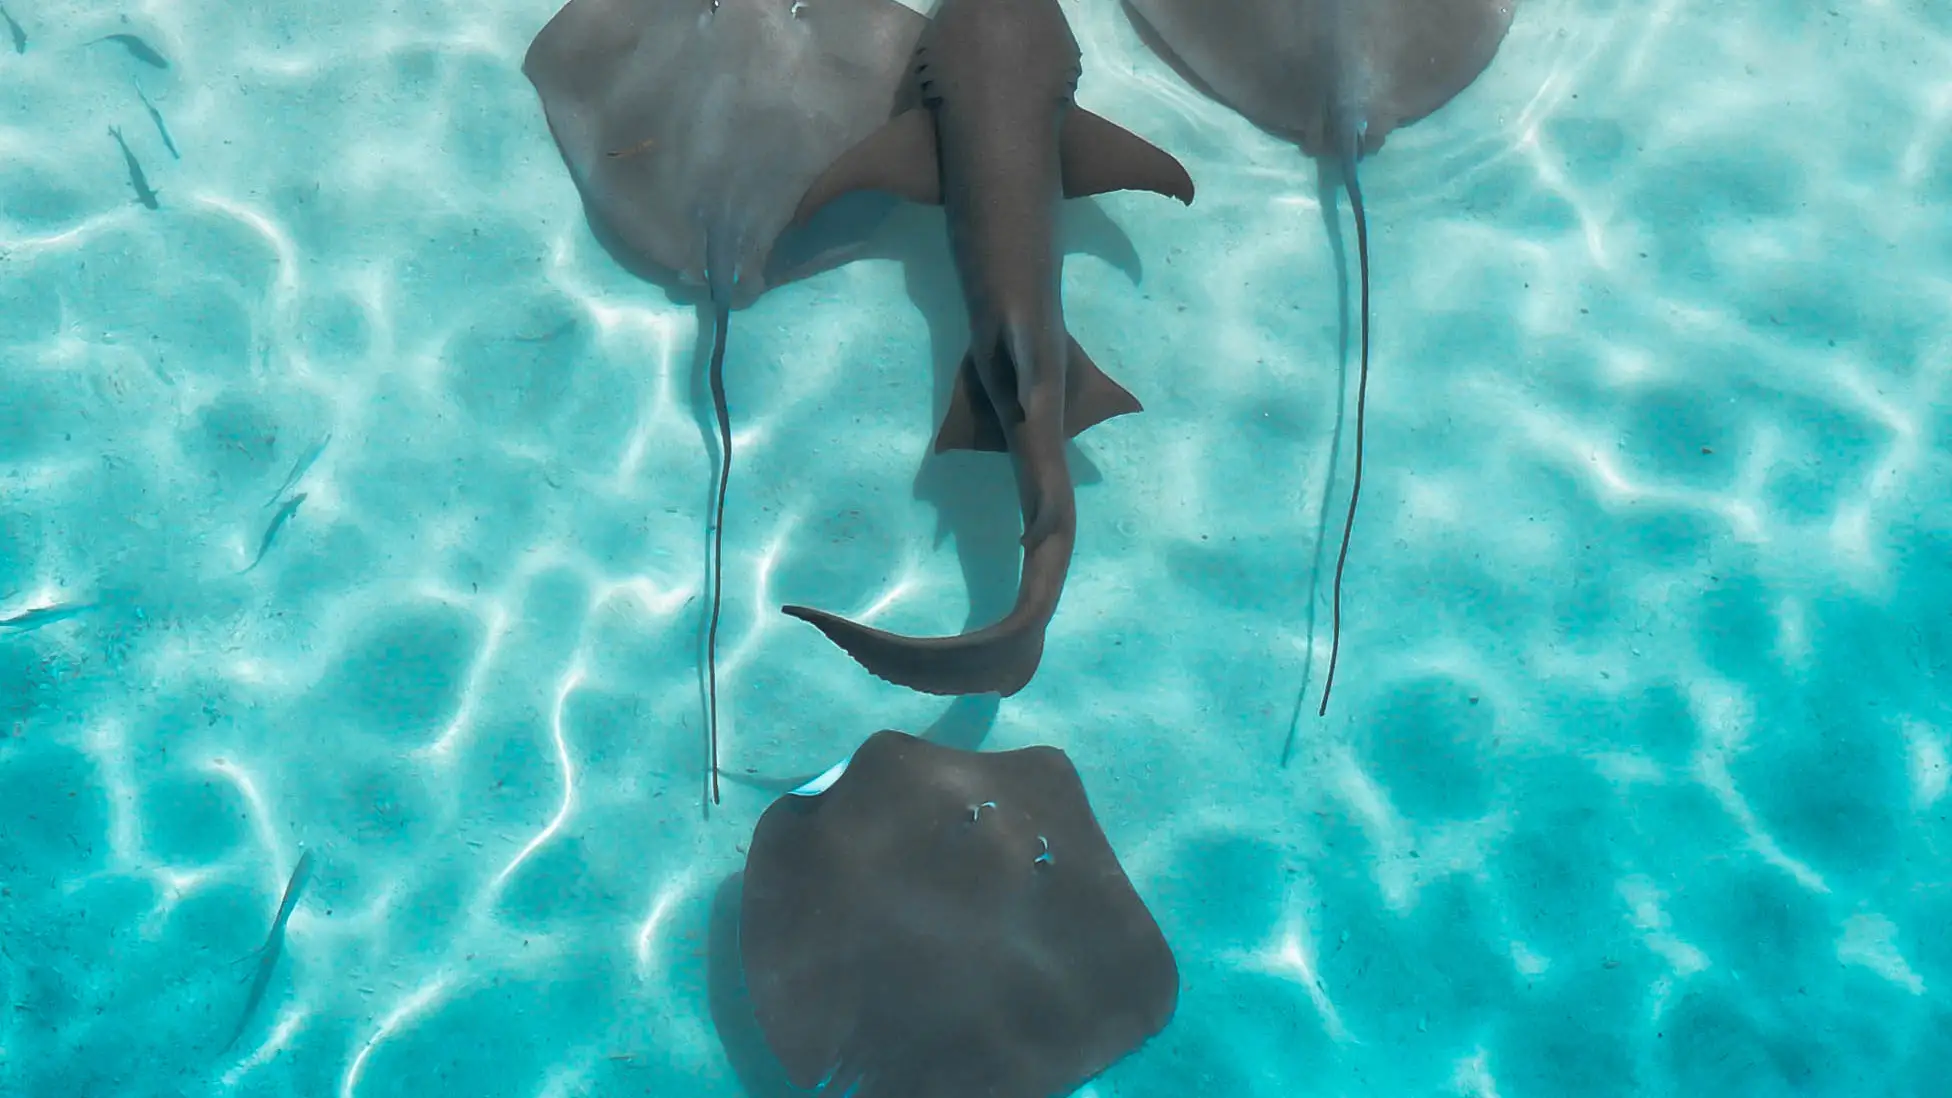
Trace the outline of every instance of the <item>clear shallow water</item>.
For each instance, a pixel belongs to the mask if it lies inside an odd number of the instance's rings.
[[[1311,571],[1335,426],[1335,273],[1309,164],[1176,81],[1108,0],[1067,4],[1088,57],[1080,99],[1181,155],[1201,188],[1191,211],[1143,194],[1081,203],[1066,281],[1072,333],[1149,407],[1083,438],[1080,550],[1039,678],[1016,699],[947,704],[879,684],[775,606],[800,600],[926,633],[991,613],[1012,584],[1015,503],[997,462],[922,462],[963,332],[944,257],[865,262],[774,292],[735,318],[728,367],[736,433],[722,666],[727,772],[782,783],[820,771],[881,726],[999,749],[1040,742],[1065,748],[1182,966],[1179,1015],[1160,1038],[1089,1086],[1096,1095],[1933,1095],[1952,1069],[1952,870],[1948,870],[1948,372],[1952,372],[1952,15],[1930,1],[1844,6],[1528,2],[1490,72],[1364,168],[1374,230],[1377,341],[1368,469],[1334,710],[1301,720],[1291,763],[1278,765],[1299,689],[1326,660],[1326,584]],[[0,1093],[31,1095],[767,1094],[765,1073],[715,1025],[712,908],[772,790],[728,781],[724,807],[704,817],[697,653],[710,457],[692,396],[693,315],[620,271],[592,242],[519,60],[554,4],[193,6],[9,3],[29,48],[0,58],[0,618],[49,603],[98,603],[90,612],[0,640]],[[265,1005],[227,1054],[257,948],[301,844],[318,855]],[[275,488],[326,435],[301,508],[251,572]],[[134,205],[108,126],[119,125],[161,196],[159,211]],[[173,62],[160,72],[93,37],[139,32]],[[130,85],[137,76],[183,157],[170,159]]]

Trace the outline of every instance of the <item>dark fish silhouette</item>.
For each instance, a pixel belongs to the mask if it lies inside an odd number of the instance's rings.
[[[94,603],[58,604],[33,609],[0,620],[0,628],[20,633],[27,632],[74,618],[96,607]]]
[[[716,647],[721,599],[723,521],[732,454],[723,362],[730,312],[751,303],[768,287],[827,268],[859,252],[864,236],[798,257],[784,235],[800,197],[822,168],[894,113],[907,60],[925,19],[892,0],[819,0],[811,4],[769,0],[572,0],[536,35],[522,68],[537,90],[553,135],[580,191],[592,226],[627,261],[708,291],[713,339],[707,370],[721,452],[713,507],[710,600],[706,663],[713,800],[718,801]]]
[[[159,209],[158,193],[149,184],[139,162],[127,144],[118,128],[111,126],[109,131],[120,149],[138,202],[152,210]]]
[[[1379,150],[1390,131],[1430,115],[1470,85],[1489,66],[1510,25],[1516,0],[1125,0],[1145,40],[1202,90],[1264,129],[1297,142],[1305,153],[1335,165],[1349,198],[1358,243],[1361,329],[1354,474],[1334,583],[1333,642],[1319,713],[1325,715],[1339,657],[1343,575],[1361,488],[1370,350],[1370,284],[1367,222],[1357,171],[1358,160]]]
[[[887,681],[932,694],[1016,693],[1028,683],[1042,658],[1045,632],[1059,601],[1076,538],[1075,494],[1065,451],[1066,440],[1109,418],[1142,410],[1139,401],[1100,370],[1066,330],[1060,288],[1063,253],[1056,236],[1063,200],[1119,190],[1147,190],[1191,204],[1195,187],[1181,164],[1145,140],[1075,104],[1081,52],[1057,0],[944,0],[918,44],[913,70],[923,104],[897,117],[844,155],[812,186],[800,206],[804,217],[850,190],[874,189],[945,208],[951,248],[960,274],[972,336],[934,449],[1008,451],[1015,467],[1024,526],[1022,571],[1016,603],[1001,622],[962,635],[920,638],[897,635],[806,606],[788,605],[783,612],[811,623],[873,674]]]
[[[171,66],[166,59],[137,35],[125,33],[119,33],[97,38],[95,42],[115,42],[121,45],[136,59],[159,69],[167,69]]]
[[[158,109],[148,100],[138,81],[135,87],[142,102],[164,143],[174,159],[180,159],[180,155]]]
[[[296,459],[285,480],[273,494],[268,498],[263,506],[269,506],[293,488],[319,458],[329,443],[332,436],[329,432]]]
[[[4,7],[0,5],[0,20],[4,20],[8,29],[16,54],[24,54],[29,40],[23,28]]]
[[[312,872],[313,857],[310,849],[302,852],[294,868],[264,944],[256,953],[257,963],[251,988],[237,1024],[223,1050],[228,1052],[243,1034],[265,994],[281,954],[286,925]]]
[[[299,493],[287,500],[281,508],[275,513],[262,538],[261,543],[253,562],[239,574],[249,573],[262,561],[279,533],[293,516],[307,497],[307,493]]]
[[[1077,771],[1063,751],[1044,745],[988,754],[940,746],[900,732],[882,731],[870,737],[840,769],[772,803],[754,829],[743,877],[738,939],[744,976],[759,1029],[793,1086],[857,1098],[1056,1098],[1070,1093],[1161,1031],[1177,1009],[1178,971],[1170,946],[1121,866],[1095,816]]]

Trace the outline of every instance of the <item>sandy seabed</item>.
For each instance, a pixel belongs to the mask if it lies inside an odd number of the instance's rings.
[[[1365,164],[1377,303],[1368,460],[1334,708],[1312,715],[1327,654],[1327,575],[1347,487],[1334,254],[1312,163],[1181,83],[1109,0],[1066,3],[1086,55],[1080,101],[1174,151],[1199,183],[1193,208],[1128,193],[1073,204],[1066,302],[1072,334],[1147,406],[1079,439],[1080,549],[1040,674],[1018,697],[947,702],[882,685],[776,606],[792,600],[932,634],[995,615],[1015,582],[1015,498],[999,458],[926,454],[965,333],[948,261],[926,211],[896,221],[917,246],[778,289],[734,318],[727,369],[735,431],[721,665],[726,801],[707,816],[698,663],[712,451],[696,396],[696,314],[622,271],[594,242],[519,61],[553,4],[151,3],[127,9],[7,0],[28,42],[0,71],[0,616],[85,604],[65,620],[0,628],[0,1094],[517,1096],[777,1094],[723,961],[728,882],[769,799],[886,726],[989,749],[1053,743],[1078,763],[1107,832],[1178,953],[1183,995],[1169,1029],[1086,1088],[1095,1097],[1937,1095],[1951,1071],[1952,464],[1945,447],[1952,313],[1952,8],[1936,0],[1847,5],[1527,0],[1494,65],[1469,91]],[[257,949],[301,846],[317,858],[264,1005],[228,1052]],[[253,569],[288,473],[316,449],[297,510]],[[160,208],[135,204],[112,125],[144,166]],[[171,63],[160,70],[100,36],[137,33]],[[135,92],[139,81],[181,154],[170,154]]]

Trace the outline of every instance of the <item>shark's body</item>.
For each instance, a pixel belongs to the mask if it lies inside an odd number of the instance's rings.
[[[972,341],[934,448],[1007,451],[1013,459],[1024,521],[1022,576],[1014,609],[995,625],[952,637],[913,638],[873,629],[823,611],[788,605],[785,612],[813,624],[876,676],[931,694],[1016,693],[1031,679],[1041,659],[1044,634],[1061,594],[1076,539],[1076,503],[1065,451],[1066,439],[1107,418],[1140,410],[1139,401],[1100,371],[1071,338],[1064,323],[1058,226],[1064,199],[1117,190],[1145,189],[1191,203],[1194,185],[1181,165],[1168,154],[1074,103],[1081,53],[1057,0],[944,0],[918,44],[914,72],[923,105],[900,115],[842,157],[810,189],[799,210],[802,219],[848,190],[877,189],[943,207],[969,319]]]

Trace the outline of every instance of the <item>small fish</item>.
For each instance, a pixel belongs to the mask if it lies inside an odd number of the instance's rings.
[[[34,609],[0,620],[0,627],[18,632],[27,632],[76,617],[95,607],[93,603],[78,604],[58,604]]]
[[[246,1003],[237,1025],[223,1051],[228,1052],[242,1035],[265,994],[280,955],[286,926],[312,870],[312,852],[306,849],[301,855],[292,873],[264,945],[257,952],[257,967]]]
[[[268,507],[295,486],[321,455],[332,437],[329,431],[323,438],[299,457],[281,485],[266,501],[262,506]]]
[[[650,148],[654,143],[655,138],[647,138],[635,145],[621,149],[611,150],[606,154],[610,158],[624,158],[636,155]]]
[[[94,40],[95,42],[114,41],[125,47],[136,59],[159,69],[166,69],[170,67],[169,62],[159,53],[138,36],[132,34],[118,33]]]
[[[256,557],[251,564],[239,574],[245,574],[255,569],[265,556],[279,532],[295,514],[301,504],[307,497],[307,493],[299,493],[286,501],[273,517],[264,535]]]
[[[166,147],[173,157],[180,160],[180,155],[158,109],[148,100],[138,81],[135,85],[139,97],[157,129]]]
[[[25,32],[21,25],[7,12],[4,6],[0,6],[0,20],[4,20],[10,33],[16,54],[25,54],[28,40]]]
[[[131,184],[140,203],[151,210],[159,209],[158,193],[151,188],[138,161],[123,138],[118,128],[111,126],[109,131],[120,148],[130,175]]]

